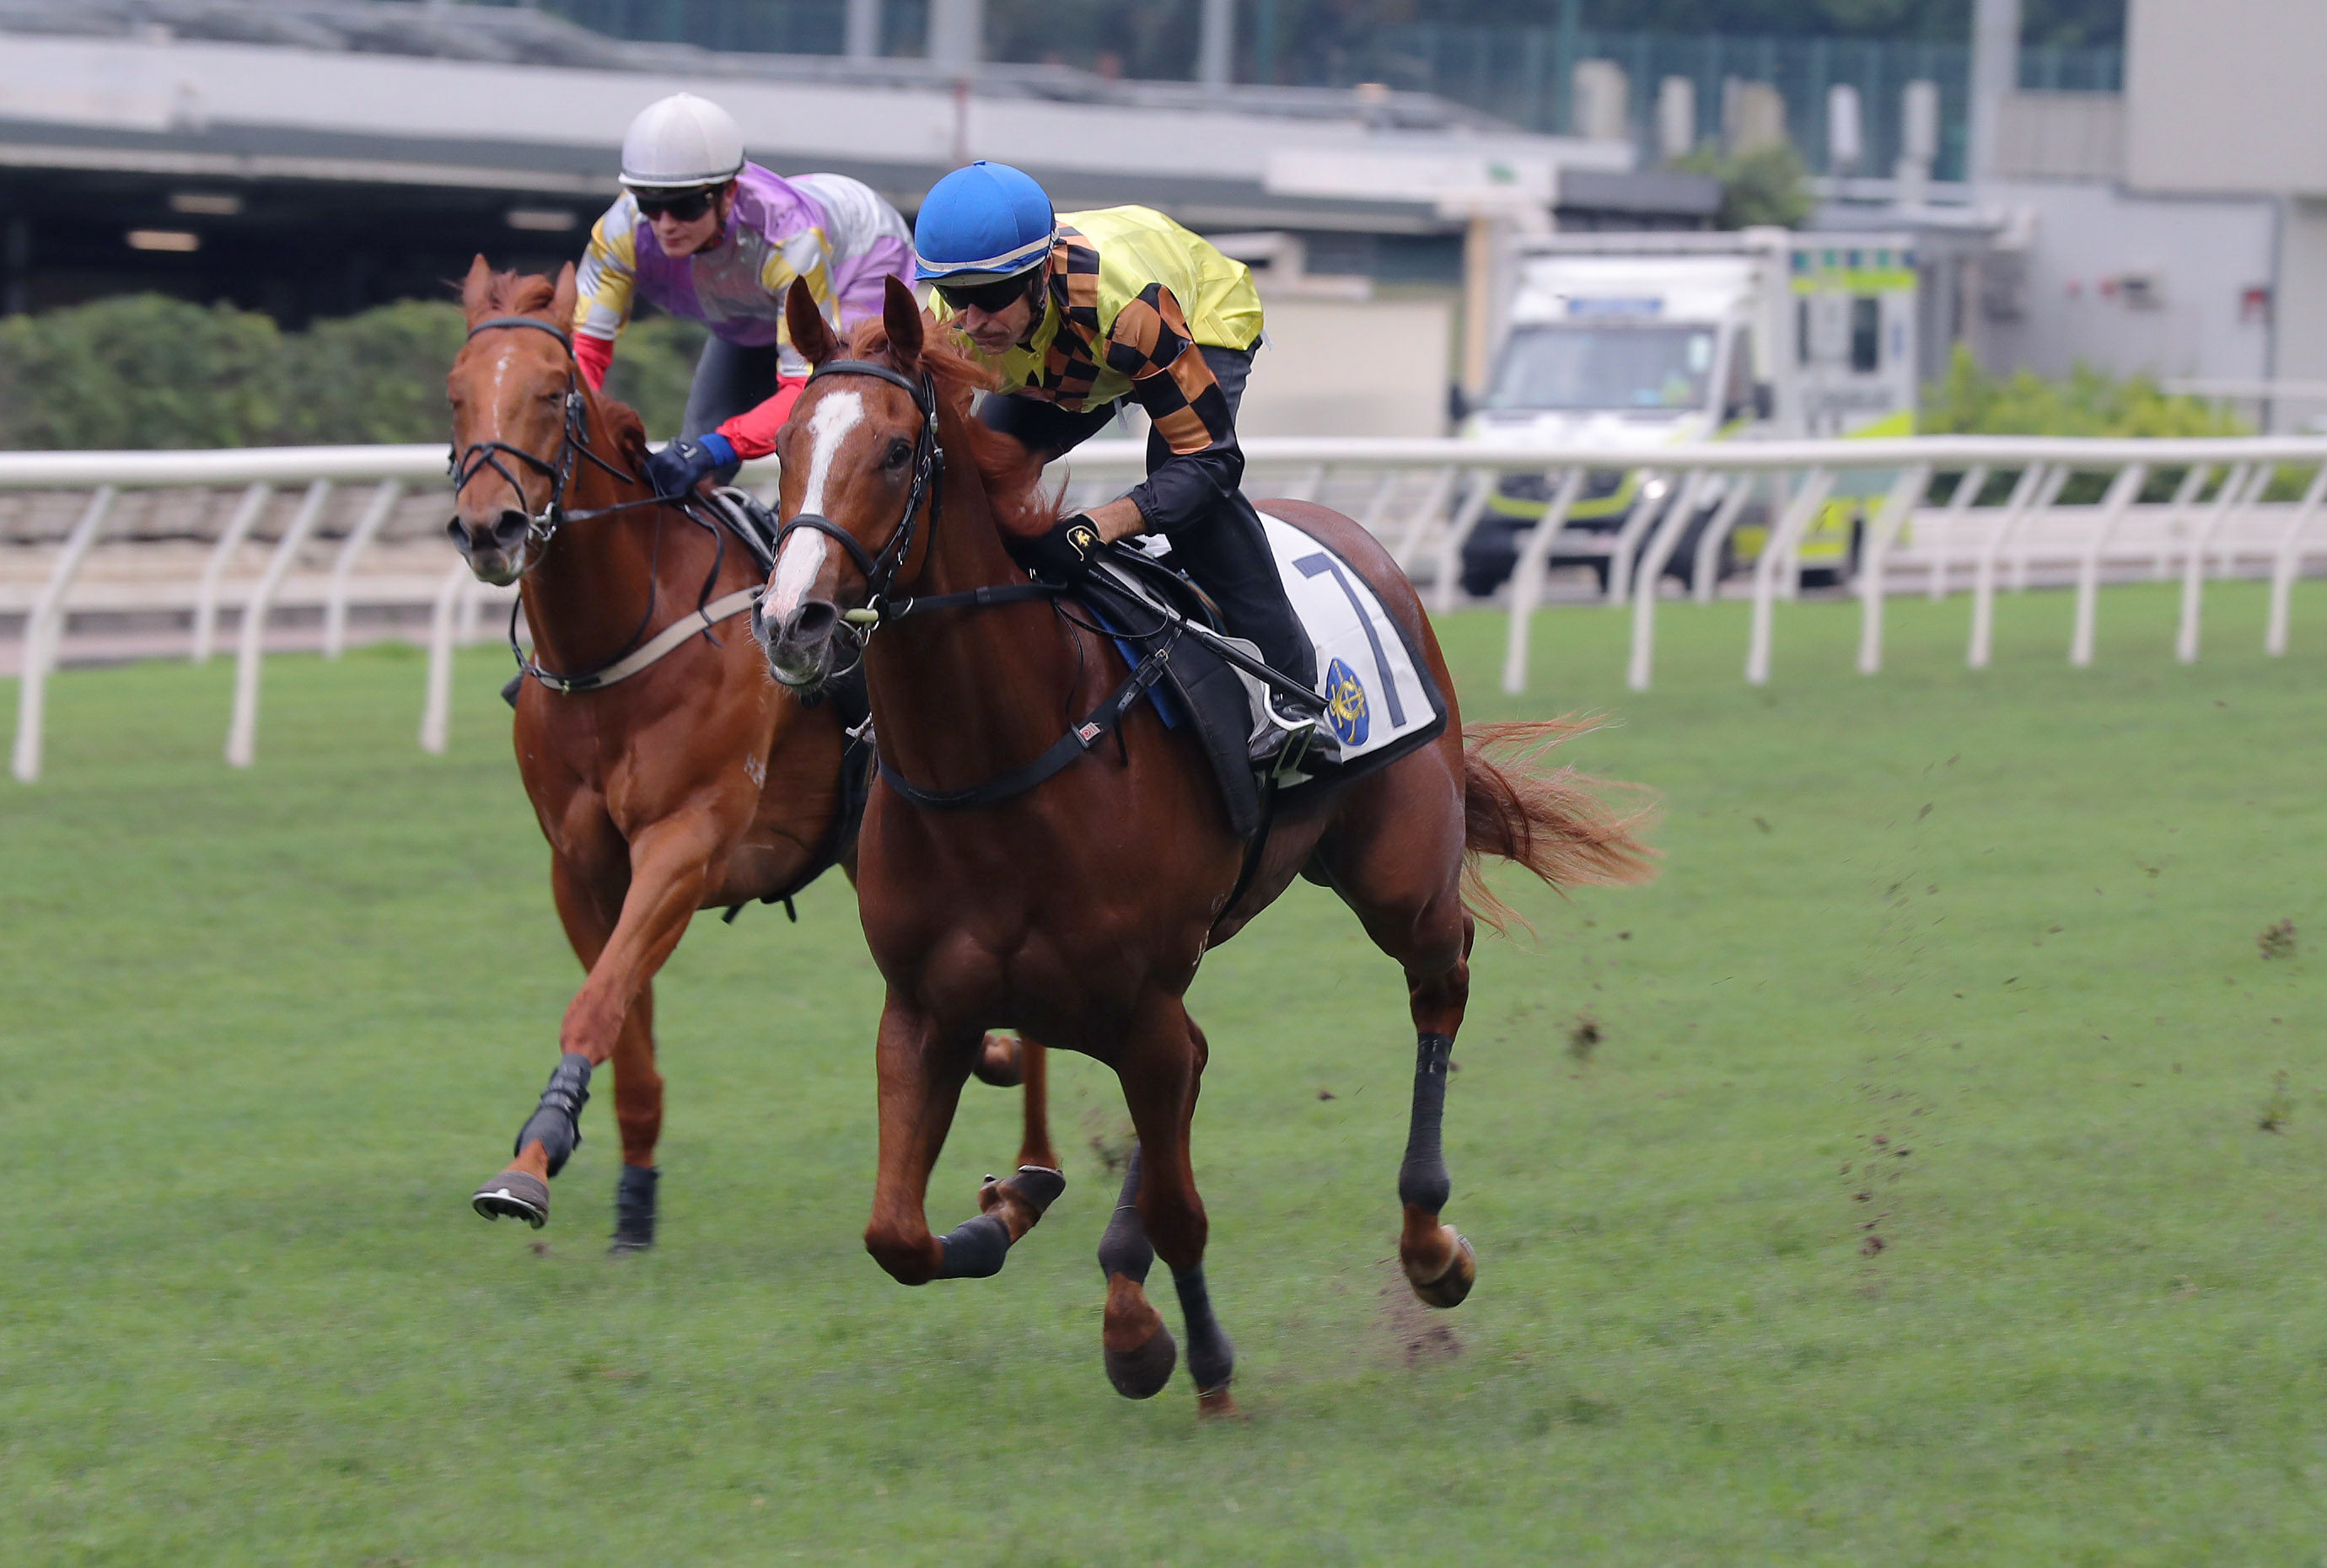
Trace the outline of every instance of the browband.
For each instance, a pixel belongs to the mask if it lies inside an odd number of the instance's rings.
[[[466,335],[471,339],[487,331],[502,328],[529,328],[546,332],[556,337],[570,354],[574,351],[571,338],[566,331],[547,322],[527,316],[504,316],[485,320],[470,328]]]

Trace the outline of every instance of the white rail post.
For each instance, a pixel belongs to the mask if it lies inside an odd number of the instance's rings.
[[[1945,598],[1953,538],[1985,485],[1991,469],[1986,464],[1973,463],[1961,473],[1943,514],[1944,526],[1935,531],[1927,587],[1929,599],[1935,603]]]
[[[419,731],[420,748],[433,754],[441,754],[447,749],[454,653],[455,625],[459,602],[466,586],[474,580],[465,562],[455,561],[441,583],[432,609],[424,711]]]
[[[2099,565],[2107,547],[2148,476],[2148,464],[2135,462],[2121,467],[2098,506],[2098,516],[2079,559],[2074,622],[2070,660],[2073,667],[2088,667],[2091,663],[2096,627]]]
[[[2194,663],[2199,656],[2203,569],[2206,552],[2219,528],[2225,523],[2232,510],[2243,503],[2248,478],[2255,465],[2242,462],[2231,466],[2183,559],[2180,614],[2176,640],[2176,658],[2184,664]]]
[[[264,574],[246,602],[240,624],[233,707],[224,755],[231,766],[248,767],[254,762],[264,635],[273,599],[321,514],[332,488],[331,481],[318,479],[310,484],[302,503],[277,545]]]
[[[324,614],[323,655],[328,659],[338,659],[344,652],[348,603],[354,563],[378,535],[402,497],[403,481],[392,479],[378,486],[369,503],[337,553],[329,580]]]
[[[1618,531],[1608,556],[1607,603],[1621,609],[1630,598],[1633,565],[1637,562],[1641,541],[1668,511],[1677,486],[1677,478],[1662,471],[1644,470],[1640,471],[1639,497]],[[1656,487],[1662,487],[1655,496],[1648,493]]]
[[[1768,536],[1755,566],[1752,592],[1752,618],[1744,677],[1751,685],[1767,685],[1771,666],[1774,597],[1780,565],[1813,516],[1824,503],[1836,480],[1833,471],[1822,465],[1808,470],[1802,485]]]
[[[1551,552],[1584,484],[1584,471],[1579,467],[1567,469],[1547,511],[1528,535],[1514,567],[1502,688],[1507,694],[1519,695],[1526,691],[1532,617],[1538,604]]]
[[[17,729],[12,756],[13,775],[23,783],[36,782],[42,764],[46,681],[54,661],[67,614],[66,599],[71,582],[109,515],[117,493],[113,485],[100,485],[94,492],[67,539],[47,581],[29,613],[24,626]]]
[[[1435,468],[1421,499],[1411,512],[1397,544],[1388,546],[1402,570],[1411,575],[1433,527],[1449,501],[1460,471],[1451,464]]]
[[[207,561],[198,589],[193,621],[191,662],[198,666],[206,663],[213,652],[219,595],[223,575],[232,555],[238,549],[263,512],[273,492],[268,485],[258,483],[248,486]]]
[[[1765,476],[1759,472],[1729,475],[1726,491],[1722,503],[1698,541],[1692,573],[1692,597],[1697,604],[1710,604],[1717,598],[1720,558],[1724,546],[1734,530],[1744,506],[1762,485]]]
[[[1327,464],[1312,464],[1290,484],[1278,491],[1278,498],[1300,501],[1313,501],[1322,490],[1327,476]]]
[[[1992,657],[1993,621],[1996,561],[2002,547],[2020,517],[2046,481],[2047,463],[2032,461],[2022,470],[2007,500],[1980,544],[1976,563],[1971,633],[1967,658],[1968,668],[1986,668]]]
[[[1379,541],[1399,477],[1399,470],[1385,469],[1379,474],[1360,524],[1367,533]]]
[[[2161,521],[2156,552],[2153,564],[2153,579],[2163,583],[2170,576],[2177,534],[2186,522],[2189,512],[2216,471],[2215,465],[2196,462],[2188,469],[2172,501],[2166,517]]]
[[[2302,540],[2327,492],[2327,462],[2317,469],[2280,538],[2274,560],[2268,621],[2266,637],[2266,652],[2272,657],[2283,657],[2287,648],[2292,585],[2299,570],[2302,555]]]
[[[1706,477],[1706,470],[1692,468],[1676,488],[1660,523],[1640,555],[1634,576],[1634,611],[1627,682],[1632,690],[1649,690],[1653,662],[1654,618],[1659,584],[1666,566],[1695,514]]]
[[[1881,668],[1887,555],[1907,517],[1927,490],[1931,478],[1931,464],[1922,462],[1902,471],[1866,532],[1859,585],[1862,601],[1862,634],[1856,667],[1863,675],[1877,674]]]
[[[2011,541],[2013,552],[2010,587],[2014,594],[2024,593],[2029,585],[2033,558],[2041,523],[2058,500],[2060,495],[2075,471],[2067,463],[2057,463],[2050,466],[2044,484],[2013,530]]]
[[[1472,488],[1458,512],[1439,539],[1430,608],[1434,613],[1448,613],[1457,607],[1462,550],[1483,514],[1499,476],[1493,469],[1472,469]]]

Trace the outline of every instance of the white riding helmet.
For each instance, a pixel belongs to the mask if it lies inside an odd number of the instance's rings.
[[[734,118],[715,103],[683,91],[659,100],[640,112],[629,127],[623,142],[621,183],[628,189],[687,189],[724,183],[739,173],[744,163],[742,133]]]

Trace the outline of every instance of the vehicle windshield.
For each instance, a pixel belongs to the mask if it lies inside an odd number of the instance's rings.
[[[1519,329],[1507,341],[1488,400],[1491,408],[1557,410],[1687,409],[1704,406],[1714,359],[1715,328],[1670,326],[1559,325]]]

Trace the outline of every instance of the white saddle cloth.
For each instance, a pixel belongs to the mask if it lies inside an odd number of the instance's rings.
[[[1264,511],[1264,525],[1287,597],[1316,649],[1318,688],[1328,700],[1326,719],[1340,744],[1338,761],[1344,766],[1391,746],[1440,719],[1432,686],[1416,668],[1403,635],[1372,590],[1343,559],[1309,534]]]

